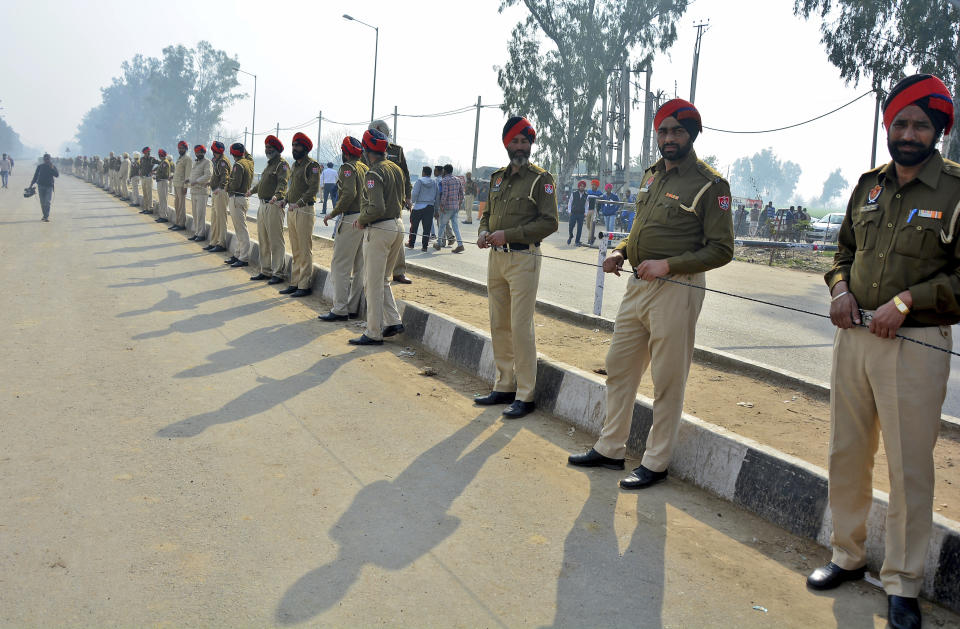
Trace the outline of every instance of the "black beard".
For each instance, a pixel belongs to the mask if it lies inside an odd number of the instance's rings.
[[[662,147],[658,146],[658,149],[661,155],[666,159],[672,161],[679,161],[686,157],[690,152],[692,148],[692,142],[689,142],[684,145],[666,145]],[[665,154],[665,150],[674,152],[674,154],[670,156]]]
[[[915,166],[924,162],[935,151],[936,142],[926,146],[916,142],[910,142],[906,141],[894,142],[888,139],[888,149],[895,163],[908,167]],[[913,153],[905,153],[901,150],[908,147],[917,150]]]
[[[186,154],[186,149],[183,149],[178,151],[180,156],[182,157],[183,156]]]
[[[303,158],[307,153],[307,151],[302,149],[298,150],[299,149],[293,149],[292,151],[292,155],[295,160],[299,160]]]
[[[196,153],[195,156],[196,161],[199,161],[203,159],[205,155],[205,153],[201,153],[203,152],[199,153]]]
[[[511,153],[508,150],[508,156],[509,154],[511,164],[518,166],[524,166],[529,162],[530,150],[517,149]]]

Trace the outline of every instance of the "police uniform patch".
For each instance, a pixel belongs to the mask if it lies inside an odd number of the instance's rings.
[[[371,179],[370,179],[366,181],[366,187],[369,189],[373,189],[375,186],[375,181]]]
[[[880,185],[873,187],[868,194],[867,204],[876,204],[884,188]]]
[[[285,171],[288,169],[288,165],[284,162],[282,162],[281,167],[281,169]]]
[[[502,183],[502,177],[498,177],[495,182],[494,185],[494,190],[498,190]]]
[[[648,192],[650,186],[653,182],[656,176],[652,175],[645,181],[645,182],[639,191],[642,192]]]
[[[552,195],[554,191],[554,186],[551,184],[545,184],[544,187],[544,192],[549,195]]]
[[[728,211],[730,208],[731,198],[728,196],[718,196],[718,202],[719,208],[723,211]]]
[[[319,172],[319,167],[315,166],[312,169],[312,173],[314,174],[318,174]]]
[[[917,214],[920,218],[929,218],[938,220],[942,219],[943,214],[941,211],[923,210],[919,210]]]
[[[344,170],[343,173],[344,177],[348,177],[352,176],[352,171],[348,170]]]
[[[672,193],[667,193],[664,195],[668,198],[675,200],[679,200],[680,196]]]

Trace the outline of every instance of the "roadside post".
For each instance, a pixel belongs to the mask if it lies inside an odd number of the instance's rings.
[[[599,241],[598,252],[598,264],[593,314],[597,316],[601,316],[604,289],[605,275],[603,268],[603,263],[606,257],[608,246],[616,243],[626,238],[630,234],[621,232],[600,232],[598,240]]]

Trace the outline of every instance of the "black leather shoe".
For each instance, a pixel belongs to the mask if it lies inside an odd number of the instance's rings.
[[[250,277],[251,282],[252,281],[258,281],[267,280],[271,279],[271,276],[265,275],[261,273],[258,273],[257,275]]]
[[[196,236],[191,236],[193,237],[189,237],[188,240],[193,241],[198,241],[198,237]]]
[[[392,281],[402,284],[412,284],[412,280],[410,280],[404,275],[400,275],[398,276],[394,276]]]
[[[248,266],[250,264],[246,261],[240,260],[238,259],[230,265],[233,268],[240,268]]]
[[[807,578],[807,585],[811,588],[817,590],[827,590],[835,588],[847,581],[858,580],[864,577],[865,567],[852,570],[846,570],[831,562],[824,566],[813,571]]]
[[[181,231],[187,229],[183,226],[178,225],[174,225],[168,228],[168,229],[172,231]]]
[[[160,223],[165,223],[169,222],[169,219],[161,217],[156,219],[155,218],[155,222]]]
[[[215,245],[212,250],[213,252],[218,253],[222,252],[227,251],[226,247],[224,247],[219,245]]]
[[[284,281],[283,278],[276,276],[272,276],[268,282],[269,285],[273,285],[281,283]]]
[[[298,289],[289,296],[296,298],[308,296],[312,294],[312,289]]]
[[[382,334],[385,337],[391,337],[396,335],[401,334],[405,331],[403,324],[397,324],[388,326],[383,329]]]
[[[231,257],[224,260],[224,264],[231,265],[239,259],[234,256],[231,256]]]
[[[355,312],[351,313],[348,313],[348,317],[352,320],[359,319],[359,312]]]
[[[572,465],[584,467],[602,467],[615,470],[624,470],[624,459],[613,459],[600,454],[591,448],[588,452],[575,455],[568,456],[568,463]]]
[[[527,415],[535,410],[535,402],[526,402],[515,400],[502,413],[503,417],[509,419],[518,419]]]
[[[207,240],[208,239],[204,236],[199,236],[195,238],[196,242],[202,242]]]
[[[891,594],[888,598],[888,621],[890,629],[920,629],[922,624],[921,619],[921,614],[917,598],[904,597]]]
[[[359,338],[351,339],[348,342],[349,344],[354,345],[382,345],[384,340],[375,340],[370,338],[363,334]]]
[[[284,289],[279,291],[279,294],[288,295],[293,293],[297,291],[298,289],[295,285],[291,285]]]
[[[214,247],[215,246],[211,244],[204,247],[203,246],[203,250],[208,251],[212,250]]]
[[[318,316],[318,319],[321,320],[330,322],[343,321],[348,320],[348,315],[339,315],[332,312],[328,312],[327,314]]]
[[[666,479],[668,474],[666,470],[659,472],[655,472],[648,469],[641,465],[632,471],[632,473],[620,481],[620,487],[624,489],[641,489]]]
[[[484,396],[476,396],[473,400],[475,404],[482,405],[488,405],[507,404],[512,403],[515,399],[515,392],[509,392],[491,391],[490,393]]]

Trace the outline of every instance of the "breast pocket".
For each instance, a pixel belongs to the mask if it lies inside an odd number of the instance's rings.
[[[882,218],[879,210],[869,212],[861,212],[853,222],[853,227],[856,244],[858,251],[867,251],[876,247]]]
[[[895,253],[914,258],[925,258],[930,257],[938,251],[939,225],[934,226],[925,222],[921,223],[914,221],[906,224],[898,231],[894,247]]]

